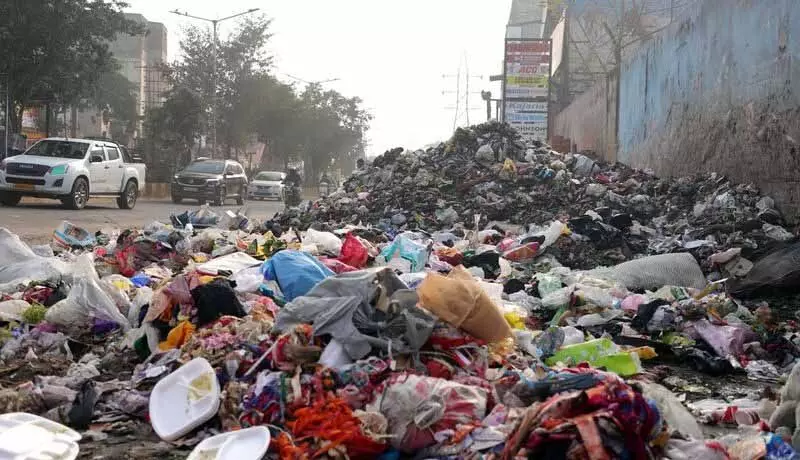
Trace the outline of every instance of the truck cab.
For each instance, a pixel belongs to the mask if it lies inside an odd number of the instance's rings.
[[[7,206],[16,206],[23,196],[58,199],[67,207],[73,209],[83,209],[91,196],[117,196],[117,204],[122,209],[133,209],[140,193],[144,190],[146,169],[144,164],[132,163],[126,151],[114,142],[85,139],[49,138],[39,141],[21,155],[8,158],[0,162],[0,204]]]

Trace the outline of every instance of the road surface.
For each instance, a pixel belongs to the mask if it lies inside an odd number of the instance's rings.
[[[66,220],[91,232],[106,228],[128,228],[141,227],[155,220],[169,222],[170,213],[179,213],[198,208],[198,203],[188,200],[181,204],[174,204],[170,201],[140,199],[133,210],[119,210],[114,198],[92,198],[85,209],[78,211],[63,209],[59,201],[30,198],[24,198],[17,207],[4,207],[0,204],[0,227],[6,227],[27,241],[35,243],[43,243],[49,241],[53,231],[62,221]],[[248,215],[260,219],[271,217],[283,208],[283,203],[274,201],[249,201],[245,205],[248,209]],[[224,207],[210,207],[220,214],[225,210],[236,210],[240,208],[230,199]]]

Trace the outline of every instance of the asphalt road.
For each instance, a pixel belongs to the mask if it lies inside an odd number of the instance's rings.
[[[155,220],[169,222],[170,214],[198,208],[198,203],[188,200],[179,205],[167,200],[150,200],[140,199],[133,210],[122,210],[118,208],[114,199],[108,198],[92,198],[85,209],[78,211],[63,209],[59,201],[30,198],[24,198],[17,207],[4,207],[0,204],[0,227],[6,227],[27,241],[37,243],[43,243],[49,240],[54,230],[64,219],[93,233],[102,228],[128,228],[141,227]],[[245,205],[248,209],[248,215],[257,218],[271,217],[283,208],[283,203],[275,201],[248,201]],[[241,206],[236,206],[234,200],[229,200],[224,207],[211,207],[220,214],[225,210],[237,210]]]

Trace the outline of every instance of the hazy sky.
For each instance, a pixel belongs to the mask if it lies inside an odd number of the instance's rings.
[[[446,138],[452,132],[454,111],[446,108],[455,105],[456,94],[441,94],[456,89],[456,78],[443,78],[444,74],[455,75],[461,66],[463,87],[467,66],[471,75],[484,77],[471,79],[471,105],[470,121],[474,123],[485,119],[485,106],[479,95],[481,89],[490,89],[497,98],[500,89],[487,78],[501,71],[503,41],[511,0],[405,0],[401,2],[378,0],[126,0],[131,6],[129,11],[144,14],[148,20],[165,23],[169,31],[169,52],[171,60],[178,57],[181,28],[193,22],[168,12],[177,9],[208,18],[223,17],[256,7],[273,19],[270,49],[275,58],[275,70],[281,80],[291,81],[287,74],[309,81],[341,79],[325,85],[349,96],[360,96],[374,117],[369,135],[371,143],[369,154],[376,154],[397,146],[417,148]],[[220,36],[226,36],[233,23],[222,24]]]

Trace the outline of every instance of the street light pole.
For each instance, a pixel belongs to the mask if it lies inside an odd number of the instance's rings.
[[[218,54],[218,24],[224,21],[259,11],[259,8],[254,8],[223,18],[212,19],[201,17],[177,10],[170,11],[170,13],[211,23],[213,28],[212,47],[212,82],[213,86],[212,97],[211,117],[212,131],[212,158],[215,157],[217,150],[217,111],[218,62],[217,56]]]

